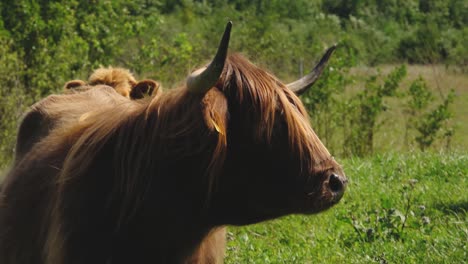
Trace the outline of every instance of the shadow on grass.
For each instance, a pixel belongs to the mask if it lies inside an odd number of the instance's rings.
[[[468,201],[460,201],[458,202],[445,204],[439,203],[441,204],[435,204],[434,207],[439,210],[445,213],[450,214],[467,214],[468,210]]]

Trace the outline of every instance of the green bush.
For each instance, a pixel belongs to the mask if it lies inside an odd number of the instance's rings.
[[[419,63],[423,64],[428,63],[435,63],[439,62],[447,57],[447,52],[443,46],[441,42],[441,34],[439,28],[433,23],[427,24],[429,25],[424,25],[419,28],[412,35],[411,33],[406,37],[402,39],[399,45],[398,50],[399,55],[401,59],[406,60],[410,63]]]
[[[450,138],[453,134],[453,129],[448,125],[448,121],[453,115],[449,108],[449,107],[453,102],[455,95],[453,89],[443,101],[442,103],[437,106],[431,111],[425,114],[421,120],[417,124],[416,128],[419,133],[419,135],[415,138],[421,150],[425,150],[432,145],[436,138],[439,137],[440,132],[442,132],[442,138],[446,138],[450,141]]]
[[[18,120],[20,120],[22,113],[26,106],[30,104],[31,100],[24,92],[24,88],[21,82],[24,66],[15,52],[11,50],[12,45],[12,41],[0,34],[0,65],[3,65],[0,68],[0,169],[7,165],[11,160],[13,156],[16,137],[16,133],[18,124]]]

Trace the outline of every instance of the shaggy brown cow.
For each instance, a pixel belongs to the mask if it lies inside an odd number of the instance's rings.
[[[214,61],[207,67],[196,71],[187,79],[187,84],[140,104],[128,101],[118,105],[109,104],[77,124],[54,130],[36,145],[7,176],[0,203],[0,263],[10,264],[69,263],[208,263],[220,260],[207,258],[223,252],[215,242],[219,235],[217,229],[229,225],[246,225],[290,214],[312,214],[325,210],[338,202],[344,193],[346,182],[342,168],[332,157],[311,128],[307,114],[300,100],[294,93],[313,83],[332,51],[327,53],[312,74],[288,86],[239,55],[226,56],[231,26],[229,22]]]

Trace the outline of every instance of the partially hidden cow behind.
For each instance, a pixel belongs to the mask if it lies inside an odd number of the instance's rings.
[[[117,67],[110,67],[101,67],[95,70],[90,76],[87,82],[80,80],[73,80],[66,83],[63,89],[67,92],[79,92],[89,90],[87,89],[101,85],[105,85],[113,87],[118,94],[131,99],[140,99],[146,96],[155,96],[162,91],[158,82],[150,79],[146,79],[138,82],[133,75],[128,69]]]
[[[136,81],[133,75],[127,69],[110,67],[97,69],[90,75],[88,83],[81,80],[75,80],[67,82],[64,86],[65,93],[60,95],[52,95],[42,100],[31,106],[28,112],[24,116],[19,128],[18,133],[15,151],[15,164],[38,142],[49,134],[50,131],[65,124],[73,124],[82,120],[97,110],[106,105],[118,105],[131,99],[134,100],[143,98],[147,95],[151,96],[155,96],[161,92],[159,83],[153,80],[148,80]]]
[[[306,110],[295,92],[301,93],[317,79],[333,49],[329,50],[311,74],[289,85],[284,84],[270,73],[254,65],[240,55],[227,55],[231,25],[229,22],[216,55],[211,64],[192,73],[183,86],[137,104],[129,100],[117,105],[106,105],[82,121],[66,127],[54,129],[31,150],[8,174],[0,202],[0,263],[10,264],[113,263],[217,263],[222,258],[213,255],[224,253],[212,236],[227,225],[247,225],[290,214],[311,214],[321,212],[336,204],[344,194],[346,179],[340,166],[333,158],[311,128]]]

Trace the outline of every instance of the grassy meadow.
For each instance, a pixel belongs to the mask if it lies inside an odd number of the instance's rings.
[[[346,159],[341,161],[350,180],[347,191],[340,204],[323,213],[312,216],[290,216],[280,219],[246,227],[229,227],[228,232],[227,263],[468,263],[468,155],[461,153],[442,154],[416,153],[399,154],[391,153],[363,159]]]

